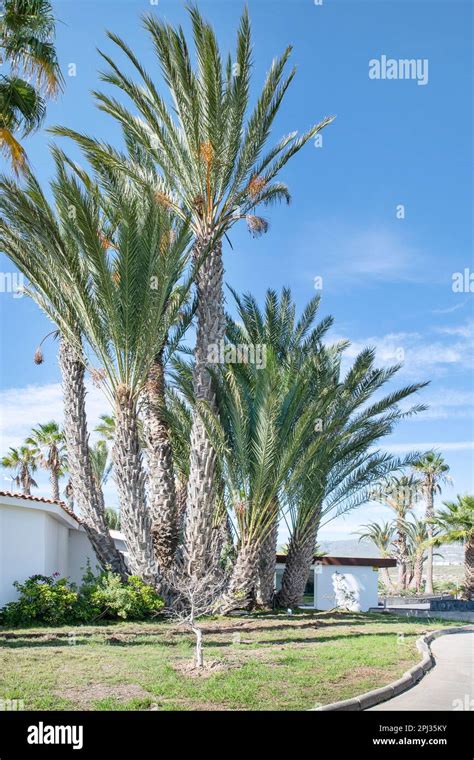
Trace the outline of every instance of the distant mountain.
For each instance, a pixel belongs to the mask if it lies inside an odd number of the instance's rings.
[[[362,540],[360,542],[356,539],[345,539],[347,540],[325,541],[320,541],[321,550],[326,554],[331,556],[350,557],[378,557],[380,554],[374,545],[370,542]],[[434,551],[441,555],[434,558],[434,564],[463,564],[463,546],[453,544],[449,545],[443,545]]]

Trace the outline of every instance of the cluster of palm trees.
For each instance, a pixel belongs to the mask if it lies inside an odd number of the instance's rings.
[[[387,591],[403,592],[409,589],[433,595],[433,564],[434,548],[444,543],[460,542],[464,544],[465,556],[465,591],[470,596],[473,592],[473,544],[474,500],[469,496],[457,496],[457,502],[444,502],[445,510],[434,511],[434,496],[441,493],[442,483],[450,482],[449,467],[438,452],[430,451],[412,463],[412,474],[393,477],[380,484],[371,496],[394,511],[394,521],[374,522],[364,525],[358,533],[361,540],[370,540],[384,557],[391,557],[397,559],[398,573],[397,583],[394,583],[387,569],[382,571],[382,580]],[[424,502],[425,512],[422,520],[415,515],[414,511],[419,502]]]
[[[26,166],[21,181],[0,177],[0,247],[28,279],[27,293],[53,322],[58,334],[64,405],[64,441],[73,498],[99,561],[122,575],[134,572],[166,593],[166,579],[178,562],[191,578],[203,578],[214,565],[226,572],[226,589],[221,600],[222,610],[275,603],[290,607],[300,600],[313,558],[319,526],[364,502],[375,486],[414,461],[413,456],[399,459],[381,451],[380,442],[401,419],[424,408],[420,403],[403,412],[398,404],[424,387],[418,383],[382,394],[400,367],[376,368],[373,350],[362,350],[348,370],[342,371],[347,342],[328,344],[323,340],[333,320],[316,321],[320,299],[312,298],[298,319],[290,291],[268,291],[263,307],[251,296],[229,292],[238,318],[234,319],[225,310],[223,249],[233,226],[243,219],[254,237],[267,231],[268,223],[256,208],[291,199],[287,187],[277,177],[288,161],[333,118],[325,118],[300,136],[294,131],[268,148],[271,128],[296,71],[286,71],[291,48],[273,61],[254,107],[250,108],[252,49],[248,12],[242,14],[235,53],[223,60],[214,31],[194,6],[190,8],[196,67],[183,31],[148,15],[143,19],[163,75],[159,85],[124,40],[109,34],[127,69],[103,53],[107,68],[101,79],[116,89],[117,96],[94,92],[98,107],[122,126],[123,149],[61,126],[51,131],[72,141],[83,151],[84,166],[72,161],[61,147],[52,146],[55,175],[46,191]],[[105,423],[112,442],[112,461],[128,555],[126,566],[109,533],[97,461],[104,452],[91,451],[85,405],[87,372],[108,399],[114,416]],[[281,589],[275,598],[273,584],[278,526],[285,519],[291,537]],[[216,347],[259,349],[264,361],[215,361]],[[189,349],[189,327],[195,330],[195,351]]]

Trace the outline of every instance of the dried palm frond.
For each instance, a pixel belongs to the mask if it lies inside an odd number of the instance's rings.
[[[246,216],[247,224],[249,231],[253,237],[258,237],[261,235],[266,233],[269,227],[268,221],[262,217],[254,215],[248,214]]]

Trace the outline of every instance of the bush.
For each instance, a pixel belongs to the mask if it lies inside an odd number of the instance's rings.
[[[19,600],[7,604],[0,612],[0,618],[3,624],[16,626],[25,624],[40,623],[51,625],[58,625],[70,622],[74,615],[74,608],[78,599],[78,593],[73,585],[68,585],[67,578],[60,578],[58,574],[50,576],[36,575],[32,576],[22,583],[17,581],[13,584],[20,594]]]
[[[110,572],[105,572],[99,579],[96,587],[91,596],[92,604],[101,610],[101,616],[110,619],[121,619],[138,620],[153,616],[164,607],[164,602],[152,587],[146,584],[137,576],[130,576],[124,584],[119,576]]]
[[[146,584],[137,576],[130,576],[125,583],[114,573],[107,571],[96,577],[88,564],[83,577],[80,589],[57,574],[51,576],[35,575],[21,583],[17,581],[13,584],[20,594],[20,599],[9,603],[0,610],[0,623],[7,626],[42,625],[81,624],[93,623],[99,619],[116,620],[142,620],[153,616],[164,607],[164,602],[154,589]]]

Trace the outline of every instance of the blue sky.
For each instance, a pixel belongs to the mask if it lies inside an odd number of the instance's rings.
[[[436,446],[450,464],[454,483],[444,491],[446,496],[472,490],[474,406],[473,371],[474,316],[472,292],[452,292],[452,275],[472,266],[472,47],[470,40],[472,5],[468,2],[384,2],[323,0],[322,6],[310,0],[249,0],[254,44],[254,85],[259,88],[272,58],[292,42],[297,73],[272,132],[274,140],[295,129],[302,131],[328,114],[338,117],[323,133],[323,146],[308,144],[281,173],[292,194],[291,206],[270,210],[268,235],[254,241],[244,228],[232,230],[233,250],[225,249],[226,281],[239,291],[252,291],[261,301],[267,287],[290,286],[300,308],[314,293],[314,277],[323,277],[321,316],[330,313],[336,318],[332,336],[351,339],[350,356],[366,345],[375,345],[380,363],[391,364],[401,355],[406,361],[396,383],[431,380],[420,399],[431,405],[428,412],[400,425],[386,446],[399,453]],[[152,11],[189,29],[184,3],[179,0],[160,0],[156,5],[145,0],[54,1],[58,19],[58,52],[66,77],[66,92],[49,107],[46,126],[61,123],[117,143],[121,139],[113,122],[95,108],[89,91],[100,86],[96,73],[101,64],[96,48],[114,51],[104,32],[109,29],[124,37],[160,82],[158,67],[139,21],[142,13]],[[51,327],[29,300],[0,292],[1,358],[0,387],[2,452],[11,445],[18,445],[32,424],[62,417],[55,344],[46,344],[46,363],[37,368],[31,360],[35,347]],[[422,86],[413,79],[369,79],[369,60],[383,57],[428,60],[428,82]],[[235,29],[244,4],[231,0],[198,2],[217,30],[223,50],[233,49]],[[388,516],[380,506],[370,505],[326,528],[320,538],[345,538],[361,522]],[[43,130],[26,141],[31,164],[41,179],[47,182],[51,168],[47,147],[51,139]],[[89,411],[92,424],[106,406],[98,389],[90,388]],[[12,266],[1,256],[0,272],[11,272]],[[40,479],[41,492],[47,494],[47,478]],[[404,205],[404,218],[396,218],[399,204]],[[68,76],[69,64],[75,64],[76,76]],[[113,502],[112,484],[107,497]]]

